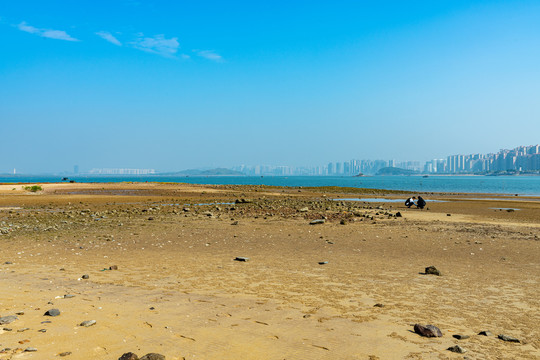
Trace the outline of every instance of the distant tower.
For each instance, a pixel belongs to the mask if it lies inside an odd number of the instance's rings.
[[[17,174],[16,173],[16,168],[14,168],[13,171],[13,175]]]
[[[79,167],[78,165],[74,165],[74,168],[73,173],[76,175],[80,174],[79,173]]]

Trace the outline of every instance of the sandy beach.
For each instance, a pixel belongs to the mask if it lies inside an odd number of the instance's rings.
[[[203,359],[540,359],[540,198],[515,196],[419,194],[428,200],[427,209],[407,209],[402,202],[412,194],[374,190],[326,188],[294,188],[141,183],[93,184],[41,184],[43,190],[32,194],[20,185],[0,184],[0,317],[16,316],[0,326],[0,359],[117,359],[129,351],[141,357],[150,352],[164,355],[168,360]],[[414,333],[416,323],[439,327],[443,337],[426,338]],[[384,197],[403,201],[383,202],[344,201],[339,199]],[[424,274],[427,266],[436,266],[442,276]],[[467,351],[461,354],[446,350],[456,344]],[[515,337],[519,342],[502,341],[499,334]],[[45,316],[46,311],[59,309],[59,316]],[[92,326],[81,326],[81,322],[95,320]],[[311,221],[324,219],[324,223],[311,225]],[[488,337],[477,334],[489,330]]]

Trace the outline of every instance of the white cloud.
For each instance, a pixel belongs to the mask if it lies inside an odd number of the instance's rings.
[[[215,51],[211,50],[193,50],[197,55],[206,59],[219,62],[223,60],[222,56],[216,53]]]
[[[161,55],[167,57],[174,57],[177,52],[179,47],[178,38],[175,37],[168,39],[163,35],[156,35],[153,37],[145,37],[141,32],[135,41],[129,43],[135,48],[144,51]]]
[[[122,46],[122,43],[115,37],[110,33],[105,31],[99,31],[101,32],[97,32],[96,35],[100,36],[100,37],[109,42],[118,46]]]
[[[42,37],[61,40],[70,41],[81,41],[72,37],[64,31],[58,30],[46,29],[42,29],[34,27],[29,25],[25,22],[22,22],[17,26],[19,30],[33,34],[35,34]]]

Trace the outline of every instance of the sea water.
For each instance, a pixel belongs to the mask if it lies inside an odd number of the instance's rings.
[[[356,177],[334,176],[183,176],[148,175],[144,176],[96,176],[76,175],[68,178],[77,182],[94,182],[98,183],[113,182],[167,182],[178,183],[211,184],[262,185],[297,187],[309,187],[332,186],[409,191],[413,193],[441,192],[456,193],[486,193],[532,195],[540,196],[540,176],[431,176],[427,177],[417,176],[376,176]],[[34,183],[61,182],[63,176],[50,175],[46,176],[9,175],[0,177],[0,183]]]

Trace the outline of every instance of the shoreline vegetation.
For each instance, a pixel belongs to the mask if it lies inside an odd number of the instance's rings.
[[[475,194],[419,194],[428,201],[425,210],[406,207],[403,202],[410,194],[380,190],[333,187],[296,187],[143,183],[41,183],[42,190],[33,194],[23,189],[24,185],[0,185],[0,239],[2,251],[0,292],[4,295],[0,308],[2,322],[0,359],[12,359],[25,352],[25,358],[43,359],[69,353],[69,359],[118,359],[127,352],[162,354],[168,360],[195,358],[209,359],[270,358],[365,359],[450,358],[457,345],[472,358],[536,359],[540,356],[538,280],[540,276],[540,203],[537,198]],[[368,202],[348,200],[373,196],[401,200]],[[438,337],[426,338],[422,329],[433,329]]]

